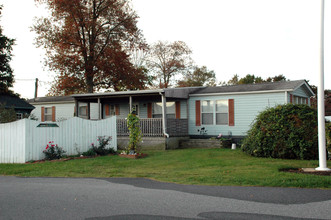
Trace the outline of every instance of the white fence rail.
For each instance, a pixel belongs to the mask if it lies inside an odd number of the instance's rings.
[[[103,136],[112,136],[109,146],[117,151],[116,116],[104,120],[96,121],[87,120],[75,117],[65,121],[47,124],[36,121],[25,119],[10,123],[0,124],[0,163],[23,163],[32,160],[39,160],[44,158],[43,151],[49,141],[54,141],[54,143],[65,150],[67,155],[73,155],[78,153],[77,151],[82,152],[86,151],[90,148],[92,143],[97,144],[98,137]],[[42,127],[41,124],[48,126],[51,124],[55,124],[59,127]]]

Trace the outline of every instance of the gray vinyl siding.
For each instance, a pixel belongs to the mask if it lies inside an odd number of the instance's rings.
[[[288,103],[290,103],[290,95],[301,97],[306,98],[308,98],[308,105],[312,104],[310,102],[310,98],[309,96],[303,87],[302,86],[292,92],[288,93]]]
[[[198,135],[201,133],[197,130],[204,126],[207,131],[206,135],[218,136],[221,132],[222,135],[227,135],[230,133],[234,136],[241,136],[246,135],[246,133],[249,129],[251,124],[254,120],[258,113],[264,110],[268,107],[273,107],[277,105],[285,103],[285,92],[280,92],[276,93],[247,94],[229,95],[200,96],[190,97],[189,102],[189,135]],[[196,126],[195,100],[214,100],[212,101],[221,100],[227,100],[229,99],[234,99],[234,120],[235,126],[221,125],[206,125]]]
[[[303,88],[304,87],[299,87],[299,88],[293,91],[292,94],[296,96],[303,97],[308,97],[307,94]]]

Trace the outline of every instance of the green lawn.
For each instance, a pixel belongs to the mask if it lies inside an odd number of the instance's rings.
[[[185,184],[214,185],[258,186],[302,187],[311,188],[331,188],[331,176],[320,176],[305,174],[301,174],[280,172],[279,169],[286,168],[318,167],[318,161],[283,160],[278,159],[255,158],[245,154],[239,150],[234,151],[227,149],[186,149],[182,150],[156,151],[147,151],[148,157],[136,160],[124,158],[117,156],[109,156],[61,162],[49,162],[33,164],[0,164],[0,175],[9,175],[35,177],[99,177],[103,178],[108,177],[143,177],[161,181]],[[328,161],[328,166],[331,167],[331,161]]]

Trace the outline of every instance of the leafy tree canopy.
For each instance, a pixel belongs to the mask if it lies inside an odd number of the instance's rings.
[[[9,64],[12,58],[12,47],[14,44],[15,40],[7,37],[2,33],[3,31],[2,27],[0,25],[0,93],[12,94],[14,93],[8,89],[13,86],[14,80],[13,70],[11,68]],[[1,12],[3,7],[4,6],[0,5],[0,15],[1,17]]]
[[[178,87],[185,87],[204,86],[215,86],[216,84],[216,79],[214,71],[210,70],[208,70],[206,66],[202,66],[202,67],[195,66],[193,72],[188,72],[188,73],[184,75],[184,79],[177,82]]]
[[[165,42],[159,41],[151,46],[150,52],[147,61],[148,66],[154,74],[154,78],[159,88],[166,88],[170,87],[173,82],[175,77],[186,72],[191,68],[192,64],[192,60],[190,56],[192,52],[190,48],[186,44],[185,42],[181,41],[176,41],[171,43],[169,42]]]
[[[230,85],[246,84],[250,84],[268,82],[272,82],[283,81],[287,80],[286,77],[281,74],[273,77],[269,77],[265,80],[261,77],[249,74],[248,73],[245,77],[241,78],[236,74],[232,77],[233,78],[229,80],[227,84]]]
[[[137,26],[137,22],[138,16],[130,7],[129,1],[125,0],[35,0],[37,3],[45,5],[51,13],[50,17],[38,19],[32,29],[37,35],[36,42],[37,46],[45,48],[47,57],[45,64],[53,71],[58,73],[50,92],[52,94],[62,94],[67,95],[73,93],[87,92],[91,93],[100,89],[111,89],[115,90],[130,89],[139,89],[144,88],[147,80],[146,72],[141,68],[136,68],[130,61],[130,52],[134,49],[147,47],[140,31]]]

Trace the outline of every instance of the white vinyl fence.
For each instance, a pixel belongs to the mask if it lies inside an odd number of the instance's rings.
[[[64,149],[67,155],[73,155],[86,151],[90,148],[92,143],[98,145],[97,139],[102,136],[112,137],[110,144],[106,147],[111,147],[117,151],[116,116],[107,119],[96,121],[87,120],[75,117],[61,122],[51,123],[47,123],[25,119],[10,123],[0,124],[0,163],[24,163],[31,160],[39,160],[44,158],[43,150],[45,150],[47,144],[51,141]]]

